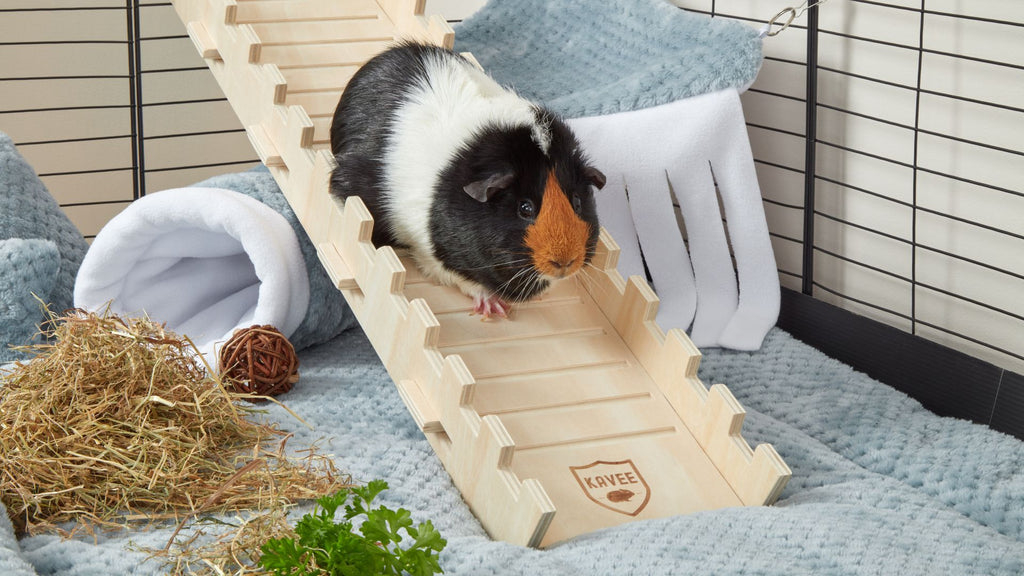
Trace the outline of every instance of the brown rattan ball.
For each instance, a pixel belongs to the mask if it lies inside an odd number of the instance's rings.
[[[247,393],[257,396],[275,396],[289,391],[298,380],[298,359],[292,344],[279,330],[269,325],[253,325],[253,326],[236,330],[220,350],[219,359],[221,374],[226,386],[238,392]]]

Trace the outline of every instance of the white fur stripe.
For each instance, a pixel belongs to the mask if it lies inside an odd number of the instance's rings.
[[[414,254],[421,265],[435,272],[441,272],[441,263],[433,258],[434,249],[430,239],[428,224],[434,189],[440,174],[459,150],[483,127],[530,127],[539,147],[547,154],[551,139],[549,127],[539,125],[529,102],[504,89],[484,73],[463,60],[448,56],[428,55],[426,59],[427,82],[412,91],[406,103],[396,112],[387,153],[384,159],[386,185],[389,191],[385,208],[394,226],[394,231],[398,240],[412,247],[421,247],[430,252]]]

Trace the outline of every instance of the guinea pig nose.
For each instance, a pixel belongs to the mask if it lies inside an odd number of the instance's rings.
[[[559,260],[549,260],[549,264],[557,271],[564,271],[570,269],[575,262],[575,258],[567,258]]]

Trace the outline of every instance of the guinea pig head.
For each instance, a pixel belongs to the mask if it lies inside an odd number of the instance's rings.
[[[599,229],[593,189],[604,185],[604,175],[589,165],[566,127],[560,132],[552,129],[552,142],[547,152],[539,146],[529,127],[488,131],[442,174],[440,187],[431,210],[431,234],[435,256],[451,271],[510,302],[530,300],[546,290],[551,282],[578,272],[592,256],[596,245]]]

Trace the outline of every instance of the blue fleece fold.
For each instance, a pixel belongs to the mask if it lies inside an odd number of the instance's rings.
[[[0,132],[0,363],[23,358],[23,354],[12,351],[8,345],[28,345],[45,316],[33,294],[58,313],[72,306],[72,292],[77,272],[88,246],[82,235],[68,218],[29,164],[20,154],[9,136]],[[16,242],[12,240],[32,240],[28,242]]]
[[[546,0],[492,0],[455,28],[455,51],[471,52],[484,69],[500,83],[515,89],[520,95],[541,103],[566,118],[611,114],[651,107],[686,98],[729,88],[744,89],[754,81],[762,63],[762,46],[758,31],[744,23],[681,10],[664,0],[574,0],[553,2]]]

